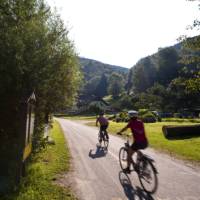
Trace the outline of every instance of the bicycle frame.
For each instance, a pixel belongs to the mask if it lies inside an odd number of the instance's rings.
[[[139,178],[140,182],[142,186],[145,191],[152,194],[156,192],[158,184],[158,178],[157,176],[158,172],[155,166],[153,165],[154,159],[149,156],[145,154],[140,150],[136,150],[138,151],[135,151],[136,155],[136,162],[133,158],[133,156],[131,156],[130,162],[129,171],[135,171],[137,174]],[[128,165],[128,159],[129,153],[128,151],[131,146],[129,141],[129,137],[130,136],[126,135],[126,142],[125,142],[123,147],[120,148],[119,153],[119,157],[120,165],[122,170],[126,170]],[[133,169],[130,168],[134,167],[133,168]],[[149,187],[150,185],[150,189]]]
[[[131,164],[133,164],[133,166],[136,165],[139,159],[144,160],[146,159],[150,161],[151,162],[155,162],[155,160],[148,155],[144,154],[141,150],[136,150],[138,151],[133,152],[137,154],[136,157],[136,164],[133,160],[133,155],[131,158]],[[130,136],[128,135],[126,135],[126,142],[124,144],[127,149],[131,148],[130,142],[129,139]],[[158,172],[156,168],[154,167],[155,172],[158,174]]]

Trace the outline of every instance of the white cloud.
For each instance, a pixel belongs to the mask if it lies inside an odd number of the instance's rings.
[[[131,67],[141,58],[156,52],[158,48],[172,45],[176,43],[179,36],[185,34],[192,36],[198,33],[194,31],[186,32],[186,26],[192,24],[193,20],[197,18],[199,14],[197,3],[184,0],[113,0],[46,0],[52,6],[56,6],[59,12],[66,23],[71,29],[70,36],[75,43],[78,53],[82,56],[94,59],[111,64],[122,65],[120,66]]]

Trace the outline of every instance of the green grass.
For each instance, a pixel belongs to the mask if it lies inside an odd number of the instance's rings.
[[[199,151],[200,147],[200,137],[194,137],[189,139],[169,140],[164,137],[162,131],[162,126],[165,125],[190,125],[195,123],[184,122],[186,123],[168,122],[163,122],[159,123],[145,124],[145,128],[147,133],[147,136],[149,139],[151,146],[157,149],[163,150],[180,157],[188,160],[200,162],[200,155]]]
[[[162,121],[165,122],[177,122],[182,123],[189,122],[196,123],[200,123],[200,119],[195,118],[193,119],[179,118],[163,118]]]
[[[52,131],[51,132],[51,136],[55,141],[55,145],[48,145],[46,149],[41,152],[34,157],[27,170],[27,176],[23,179],[21,184],[18,190],[14,194],[6,196],[4,199],[9,200],[67,200],[71,200],[76,199],[69,189],[63,188],[55,183],[54,180],[58,179],[61,174],[69,170],[69,161],[70,157],[68,149],[66,149],[66,145],[64,137],[60,127],[58,123],[54,122]]]
[[[183,121],[179,122],[165,122],[149,123],[145,123],[145,128],[147,136],[149,140],[150,146],[161,151],[166,152],[172,154],[177,157],[180,158],[200,163],[200,155],[199,151],[200,147],[200,137],[194,137],[189,139],[169,140],[165,138],[162,132],[162,129],[163,125],[188,125],[197,124],[187,121]],[[121,130],[126,124],[127,123],[122,123],[110,122],[109,128],[108,129],[109,133],[115,134]],[[94,121],[87,124],[93,126],[95,125]],[[123,134],[130,133],[130,129],[125,133]]]

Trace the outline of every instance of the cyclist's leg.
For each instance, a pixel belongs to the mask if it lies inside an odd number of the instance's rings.
[[[133,149],[130,147],[129,146],[128,151],[127,165],[127,169],[126,167],[123,171],[125,172],[123,173],[129,173],[127,174],[131,173],[130,166],[132,162],[133,164],[133,160],[132,157],[134,153]]]
[[[100,142],[102,142],[103,137],[104,139],[103,132],[103,126],[100,125]]]
[[[109,138],[107,130],[108,126],[107,124],[104,128],[104,133],[106,137],[107,141]]]
[[[138,156],[140,156],[138,154],[141,152],[137,150],[145,149],[148,145],[148,144],[149,143],[145,142],[140,143],[134,142],[131,147],[135,152],[139,152],[137,154],[137,158],[138,160]],[[138,169],[138,166],[137,165],[138,161],[136,160],[136,164],[133,160],[134,168],[137,172]]]
[[[135,152],[136,151],[132,149],[132,148],[131,146],[128,150],[128,164],[127,162],[128,166],[129,169],[132,162],[133,162],[134,165],[134,162],[132,158],[132,157]]]

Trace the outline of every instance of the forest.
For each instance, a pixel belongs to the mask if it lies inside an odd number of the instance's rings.
[[[94,108],[94,104],[101,109],[106,109],[107,105],[114,110],[141,109],[145,109],[154,110],[162,112],[170,112],[174,113],[185,112],[189,112],[195,114],[199,113],[200,93],[200,74],[199,61],[200,57],[199,55],[200,35],[192,38],[185,38],[175,45],[170,47],[163,48],[159,48],[157,53],[140,59],[130,70],[119,70],[119,67],[111,67],[105,64],[103,69],[97,63],[93,62],[87,63],[81,62],[84,80],[83,82],[83,86],[80,92],[79,105],[81,106],[90,102]],[[97,73],[99,69],[102,73]],[[103,103],[99,103],[98,101],[103,101]]]

